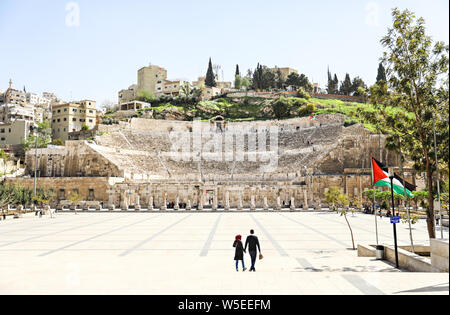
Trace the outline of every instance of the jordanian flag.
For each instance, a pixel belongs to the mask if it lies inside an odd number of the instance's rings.
[[[417,187],[405,181],[400,177],[396,173],[393,182],[393,187],[391,187],[391,182],[389,176],[388,170],[383,164],[372,157],[372,166],[374,183],[373,183],[375,187],[388,187],[398,194],[403,195],[406,189],[406,194],[410,197],[414,197],[411,191],[415,191]],[[406,184],[403,187],[403,181]]]

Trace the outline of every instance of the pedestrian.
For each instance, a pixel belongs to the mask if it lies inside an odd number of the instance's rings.
[[[243,262],[242,263],[243,272],[244,272],[248,269],[245,267],[244,256],[245,251],[242,242],[242,237],[241,235],[237,235],[234,242],[233,246],[235,249],[235,255],[236,269],[237,273],[239,270],[239,261]]]
[[[256,231],[252,230],[251,229],[250,234],[247,238],[245,246],[244,251],[246,251],[248,247],[252,262],[250,271],[256,272],[255,266],[257,258],[258,250],[260,254],[260,259],[264,258],[263,257],[261,253],[260,244],[257,236],[254,235]]]

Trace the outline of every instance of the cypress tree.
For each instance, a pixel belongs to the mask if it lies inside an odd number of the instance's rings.
[[[236,65],[236,72],[235,76],[240,76],[240,72],[239,65]]]
[[[348,73],[347,72],[345,79],[342,84],[340,90],[341,94],[346,95],[350,95],[352,90],[352,82],[350,77]]]
[[[208,69],[206,76],[205,82],[205,86],[210,87],[216,87],[217,85],[216,83],[214,74],[213,69],[211,58],[210,57]]]
[[[386,71],[382,63],[379,64],[379,65],[377,77],[376,82],[379,83],[380,81],[387,82],[386,73]]]
[[[327,88],[328,94],[333,94],[334,90],[333,88],[334,82],[332,78],[331,73],[328,67],[328,83]]]
[[[339,81],[337,76],[335,73],[333,83],[333,94],[338,94],[339,90]]]

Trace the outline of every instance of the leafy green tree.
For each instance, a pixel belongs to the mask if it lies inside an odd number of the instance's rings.
[[[214,74],[212,62],[211,57],[210,59],[205,81],[205,86],[208,87],[216,87],[217,85]]]
[[[352,92],[354,96],[363,96],[363,97],[367,96],[367,93],[368,89],[364,81],[359,77],[355,77],[353,80],[351,90],[351,94]]]
[[[242,77],[241,79],[240,75],[236,75],[235,78],[235,89],[240,90],[241,90],[242,86]]]
[[[449,214],[449,180],[446,180],[442,186],[441,197],[442,211],[446,211],[448,216]]]
[[[274,84],[277,89],[281,89],[284,88],[285,82],[286,84],[286,79],[283,75],[280,69],[278,69],[275,74],[274,83]]]
[[[68,200],[71,202],[74,207],[75,214],[77,214],[77,204],[83,200],[83,199],[79,194],[78,192],[74,191],[73,190],[69,196]]]
[[[49,122],[44,122],[40,123],[37,123],[38,129],[38,133],[36,137],[35,131],[26,139],[22,141],[22,147],[24,151],[27,151],[35,147],[37,140],[37,147],[40,148],[47,148],[47,147],[52,141],[52,130]]]
[[[286,81],[286,85],[290,86],[294,86],[298,88],[300,87],[304,89],[304,90],[308,92],[312,92],[313,90],[313,86],[310,82],[308,78],[305,74],[298,75],[297,73],[291,73],[288,77]]]
[[[401,11],[393,8],[393,28],[389,29],[387,35],[380,40],[386,50],[381,61],[386,66],[387,82],[381,81],[371,88],[371,96],[374,110],[371,114],[366,112],[363,116],[381,130],[388,135],[387,147],[403,153],[414,162],[414,166],[417,170],[425,172],[428,191],[434,191],[433,175],[436,169],[434,160],[433,115],[446,111],[442,108],[448,107],[448,78],[449,46],[442,42],[433,43],[432,39],[425,33],[425,22],[422,18],[416,19],[415,15],[408,10]],[[430,238],[435,238],[435,217],[433,201],[435,195],[431,192],[428,196],[427,221],[428,232]],[[448,144],[448,130],[437,129],[437,135],[440,143],[444,142]],[[443,156],[444,151],[438,150],[437,154],[440,161],[448,161],[448,156]]]
[[[87,125],[83,125],[81,129],[82,131],[86,131],[90,130],[89,126]]]
[[[353,250],[356,250],[354,237],[352,229],[347,217],[348,211],[348,206],[350,203],[347,195],[341,192],[340,188],[334,186],[329,188],[328,192],[325,195],[326,201],[332,206],[333,210],[337,211],[340,215],[344,217],[349,228],[351,235],[353,247]]]
[[[243,77],[241,80],[241,86],[243,89],[244,87],[246,91],[248,91],[252,85],[252,81],[251,78],[247,77]]]
[[[286,85],[290,86],[294,86],[299,87],[300,77],[297,73],[293,72],[287,77],[286,84]]]

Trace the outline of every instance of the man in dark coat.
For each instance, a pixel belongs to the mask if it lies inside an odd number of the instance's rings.
[[[248,236],[246,242],[244,251],[245,250],[246,251],[248,246],[250,256],[251,256],[252,265],[250,271],[256,272],[255,266],[257,258],[258,250],[261,255],[261,251],[259,242],[258,237],[254,235],[254,230],[251,230],[250,233],[251,235]]]

